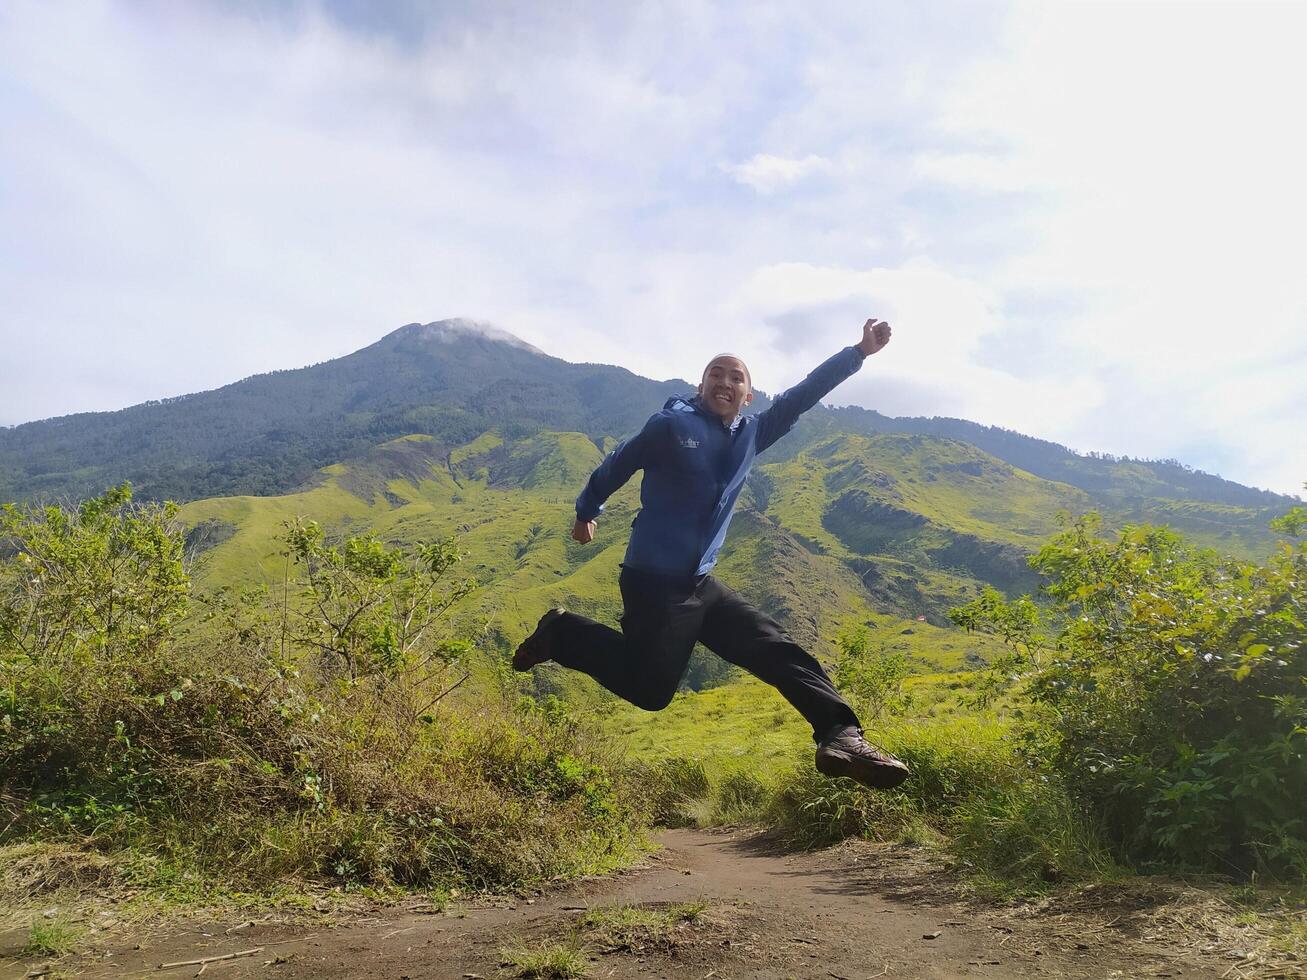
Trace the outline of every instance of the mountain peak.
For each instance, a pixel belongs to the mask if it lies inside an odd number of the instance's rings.
[[[392,332],[389,336],[394,338],[415,339],[422,341],[449,343],[460,337],[475,336],[507,344],[537,354],[545,353],[518,337],[487,322],[460,317],[455,317],[425,324],[415,323],[408,324]]]

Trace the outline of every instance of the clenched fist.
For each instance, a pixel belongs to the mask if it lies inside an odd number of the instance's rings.
[[[593,539],[596,527],[596,522],[592,520],[587,522],[579,519],[575,521],[572,531],[572,537],[577,541],[581,543],[590,543]]]
[[[871,318],[866,321],[863,328],[863,338],[857,345],[864,354],[868,356],[877,352],[888,344],[891,336],[891,326],[886,322]]]

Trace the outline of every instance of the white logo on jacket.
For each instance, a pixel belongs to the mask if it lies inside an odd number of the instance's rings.
[[[685,448],[695,449],[699,447],[700,443],[691,437],[687,436],[680,439],[680,445]]]

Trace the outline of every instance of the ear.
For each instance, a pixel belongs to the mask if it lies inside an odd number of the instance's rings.
[[[746,394],[743,400],[743,404],[746,406],[752,403],[753,397],[753,392],[749,390]]]

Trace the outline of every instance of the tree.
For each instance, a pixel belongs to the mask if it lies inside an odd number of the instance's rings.
[[[1114,541],[1100,536],[1097,514],[1074,521],[1030,559],[1045,578],[1050,605],[1042,611],[1025,599],[1013,604],[989,593],[951,613],[959,625],[1000,635],[1016,653],[996,682],[1046,710],[1026,730],[1032,749],[1065,778],[1087,809],[1099,816],[1130,856],[1205,867],[1258,866],[1307,872],[1307,823],[1300,809],[1307,787],[1307,542],[1285,541],[1265,564],[1240,562],[1190,547],[1181,537],[1161,527],[1126,527]],[[1296,508],[1275,523],[1278,530],[1297,537],[1307,529],[1307,517]]]

